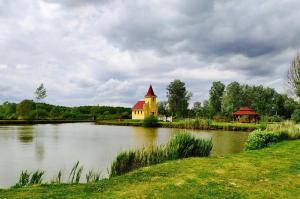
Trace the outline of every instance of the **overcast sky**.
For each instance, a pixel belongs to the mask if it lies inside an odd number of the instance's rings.
[[[212,82],[219,80],[226,84],[233,81],[250,84],[260,84],[274,88],[280,92],[286,92],[285,79],[290,60],[300,48],[300,0],[294,0],[172,0],[57,0],[0,0],[0,103],[8,100],[17,102],[25,98],[32,99],[34,90],[40,83],[44,83],[48,91],[46,102],[63,105],[88,105],[97,104],[130,106],[145,95],[150,83],[161,101],[166,98],[166,88],[169,82],[175,79],[184,81],[189,91],[193,93],[192,101],[202,101],[208,97],[208,92]]]

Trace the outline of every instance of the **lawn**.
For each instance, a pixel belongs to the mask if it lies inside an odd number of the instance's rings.
[[[95,184],[65,185],[45,185],[18,189],[0,190],[0,198],[300,198],[300,140],[293,141],[285,141],[264,149],[260,150],[242,152],[237,154],[220,157],[198,158],[192,158],[168,162],[150,167],[143,168],[122,176],[105,180]]]

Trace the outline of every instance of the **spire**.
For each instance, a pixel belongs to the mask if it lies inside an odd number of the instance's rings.
[[[151,84],[146,95],[144,96],[147,97],[156,97],[156,95],[155,95]]]

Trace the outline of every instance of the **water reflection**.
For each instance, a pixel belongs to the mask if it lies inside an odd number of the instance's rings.
[[[21,143],[27,144],[33,141],[34,137],[34,129],[32,125],[27,125],[29,126],[18,126],[17,130],[18,132],[18,138]]]
[[[156,128],[147,128],[137,127],[133,127],[133,142],[134,146],[144,147],[148,147],[152,146],[156,143],[157,139],[158,129]]]

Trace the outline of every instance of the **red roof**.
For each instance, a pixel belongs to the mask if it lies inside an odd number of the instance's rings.
[[[233,113],[233,115],[258,115],[254,110],[249,107],[241,107],[239,110],[239,111]]]
[[[133,107],[132,110],[139,110],[143,109],[143,107],[145,103],[145,101],[143,100],[138,101]]]
[[[155,95],[151,84],[146,95],[144,96],[147,97],[156,97],[156,95]]]

